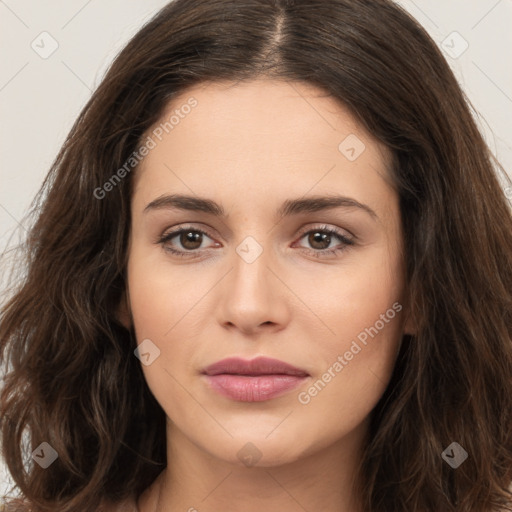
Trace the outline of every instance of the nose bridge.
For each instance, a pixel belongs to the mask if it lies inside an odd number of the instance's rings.
[[[245,332],[249,332],[259,326],[267,323],[282,324],[286,318],[282,316],[286,308],[279,301],[283,291],[278,289],[280,284],[274,277],[268,267],[272,267],[273,256],[269,241],[271,237],[263,235],[247,235],[236,247],[233,255],[232,270],[227,277],[227,281],[223,289],[219,310],[221,323],[233,324]],[[260,238],[260,242],[256,237]]]
[[[237,287],[240,287],[244,290],[254,293],[255,289],[260,292],[264,288],[268,287],[268,271],[267,267],[271,250],[268,246],[269,244],[262,239],[263,235],[259,235],[260,242],[252,235],[248,235],[235,247],[234,272],[233,279]]]

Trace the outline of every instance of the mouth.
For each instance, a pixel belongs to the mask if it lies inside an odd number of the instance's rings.
[[[224,396],[236,401],[249,402],[258,402],[272,399],[282,395],[303,383],[310,375],[305,371],[279,360],[261,357],[250,360],[246,360],[239,358],[230,358],[219,361],[205,368],[202,373],[212,389]]]

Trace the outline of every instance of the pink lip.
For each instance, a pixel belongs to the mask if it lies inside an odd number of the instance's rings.
[[[217,362],[205,368],[203,372],[211,387],[222,395],[237,401],[254,402],[268,400],[281,395],[294,388],[304,381],[310,374],[287,363],[274,359],[263,357],[258,357],[251,360],[246,360],[239,358],[228,358]]]

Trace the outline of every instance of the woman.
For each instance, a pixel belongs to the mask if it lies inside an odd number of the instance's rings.
[[[512,220],[510,207],[493,167],[493,158],[474,122],[466,99],[436,45],[413,19],[391,1],[175,0],[154,17],[120,53],[74,125],[40,192],[41,205],[25,246],[26,276],[3,310],[0,327],[2,362],[9,366],[1,396],[3,455],[23,500],[13,510],[106,511],[322,510],[344,512],[511,511],[512,451]],[[28,429],[31,440],[25,449],[22,434]]]

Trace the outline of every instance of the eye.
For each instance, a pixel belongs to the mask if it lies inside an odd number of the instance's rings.
[[[185,257],[190,256],[199,249],[205,249],[201,247],[205,237],[211,238],[206,232],[200,229],[191,227],[183,227],[179,229],[165,234],[156,241],[163,246],[164,250],[178,256]],[[182,249],[175,249],[168,243],[176,238],[178,243],[181,245]],[[216,243],[216,247],[221,244]]]
[[[320,226],[302,233],[300,239],[302,240],[307,236],[306,242],[313,248],[311,249],[306,247],[307,251],[311,253],[316,257],[322,257],[335,255],[347,249],[348,246],[354,245],[354,241],[346,236],[341,232],[333,228],[326,226]],[[336,238],[343,245],[337,246],[332,247],[331,243],[336,241]]]

